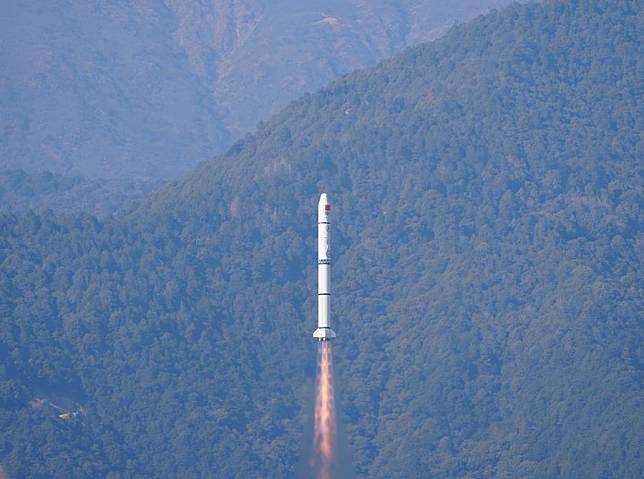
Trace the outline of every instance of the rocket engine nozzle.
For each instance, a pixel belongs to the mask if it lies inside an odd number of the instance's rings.
[[[319,341],[325,341],[330,340],[336,338],[336,333],[329,327],[325,327],[327,328],[319,328],[313,333],[313,337],[317,339]]]

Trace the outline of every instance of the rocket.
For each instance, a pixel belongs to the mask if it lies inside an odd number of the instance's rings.
[[[329,244],[329,229],[330,225],[329,218],[331,207],[328,201],[327,194],[322,193],[318,205],[318,327],[312,335],[319,341],[325,341],[336,338],[336,333],[331,329],[330,322],[330,267]]]

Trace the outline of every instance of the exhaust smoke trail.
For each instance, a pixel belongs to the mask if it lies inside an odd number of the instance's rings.
[[[336,414],[334,394],[331,346],[328,341],[320,341],[318,352],[318,378],[316,396],[314,422],[314,455],[313,462],[318,470],[318,479],[331,479],[332,467],[334,463],[336,451]]]

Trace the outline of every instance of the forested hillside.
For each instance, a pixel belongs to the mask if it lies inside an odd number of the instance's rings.
[[[642,169],[641,2],[625,0],[573,0],[508,8],[488,15],[372,69],[353,74],[297,101],[213,162],[208,162],[128,215],[101,220],[85,215],[2,215],[0,224],[0,462],[10,477],[293,477],[305,446],[312,407],[315,348],[311,336],[315,323],[315,208],[319,192],[327,191],[334,206],[333,245],[336,378],[343,425],[357,477],[528,477],[640,478],[644,474],[642,386]]]
[[[507,4],[510,0],[332,0],[139,0],[135,2],[107,2],[96,0],[25,0],[5,3],[0,22],[0,170],[24,169],[29,173],[44,172],[89,178],[169,178],[188,172],[191,167],[225,150],[232,142],[303,93],[316,90],[342,74],[371,65],[406,48],[441,35],[449,25],[469,19],[493,7]]]
[[[129,179],[102,179],[90,180],[79,177],[71,177],[44,172],[40,173],[27,173],[22,170],[12,170],[8,171],[0,171],[0,211],[5,213],[34,211],[39,212],[50,210],[61,213],[90,213],[102,217],[127,208],[131,209],[136,201],[163,185],[161,181]]]

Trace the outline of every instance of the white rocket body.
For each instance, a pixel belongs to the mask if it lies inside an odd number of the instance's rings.
[[[336,337],[336,333],[331,329],[330,320],[330,277],[329,230],[330,224],[329,219],[330,207],[326,193],[322,193],[318,205],[318,329],[313,333],[313,337],[320,341],[324,341],[332,339]]]

